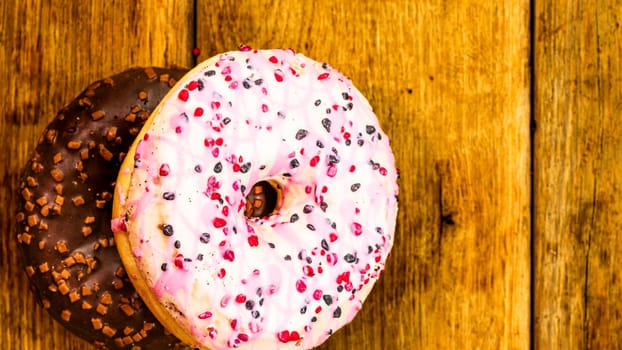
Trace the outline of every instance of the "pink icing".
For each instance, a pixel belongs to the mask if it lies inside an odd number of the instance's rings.
[[[204,62],[183,78],[155,113],[152,125],[137,146],[134,168],[127,199],[127,221],[116,220],[114,227],[127,226],[132,250],[153,291],[163,303],[173,305],[182,315],[171,313],[197,339],[197,343],[212,349],[307,349],[320,345],[331,334],[352,320],[384,268],[384,263],[392,247],[397,209],[397,173],[389,143],[367,101],[348,79],[332,68],[289,50],[245,50],[220,55]],[[244,215],[245,196],[255,182],[268,179],[275,180],[283,186],[283,205],[274,215],[259,219],[247,219]]]

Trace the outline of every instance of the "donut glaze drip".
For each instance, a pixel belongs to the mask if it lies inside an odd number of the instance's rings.
[[[289,50],[248,50],[226,53],[203,62],[181,80],[155,112],[150,125],[139,137],[132,162],[126,162],[121,171],[131,175],[126,195],[119,196],[124,210],[115,223],[119,234],[128,234],[132,256],[150,290],[183,330],[194,338],[197,346],[213,349],[309,349],[322,343],[334,332],[352,320],[380,275],[393,243],[397,205],[397,172],[387,136],[383,133],[368,102],[347,78],[332,68]],[[282,189],[282,202],[273,215],[255,218],[245,216],[246,198],[254,184],[264,180],[278,183]]]

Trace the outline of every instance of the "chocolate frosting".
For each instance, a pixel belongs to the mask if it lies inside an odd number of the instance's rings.
[[[112,197],[120,164],[145,120],[167,92],[186,71],[182,69],[135,68],[93,83],[68,105],[62,109],[44,131],[32,156],[26,165],[19,190],[17,237],[27,273],[35,293],[43,307],[57,320],[72,332],[103,349],[162,349],[179,347],[179,341],[165,330],[146,307],[134,289],[124,269],[114,244],[114,237],[110,227]]]

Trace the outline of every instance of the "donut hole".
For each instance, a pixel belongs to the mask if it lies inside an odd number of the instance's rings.
[[[248,218],[259,218],[272,215],[278,208],[279,198],[281,191],[281,186],[275,180],[263,180],[254,184],[246,197],[245,210],[245,216]]]

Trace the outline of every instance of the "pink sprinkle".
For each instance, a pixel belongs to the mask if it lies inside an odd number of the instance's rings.
[[[175,131],[178,135],[179,134],[182,132],[182,128],[179,126],[178,125],[175,129]]]
[[[269,107],[266,104],[262,104],[261,109],[262,107],[262,113],[263,111],[265,113],[269,111]]]
[[[219,146],[222,146],[224,141],[223,140],[222,138],[218,138],[215,140],[215,144]]]
[[[305,292],[307,287],[305,283],[301,280],[300,279],[296,281],[296,290],[300,293],[301,293]]]
[[[290,335],[289,340],[292,341],[296,341],[300,339],[300,337],[298,333],[299,332],[294,331],[290,333]]]
[[[191,81],[188,85],[188,89],[191,91],[195,90],[199,85],[197,81]]]
[[[327,186],[323,186],[321,190],[321,193],[326,193],[328,190]]]
[[[334,177],[336,175],[337,171],[337,167],[333,164],[332,164],[328,167],[327,172],[327,176],[332,177]]]
[[[362,228],[361,224],[357,223],[358,222],[353,222],[351,226],[351,229],[355,236],[360,236],[362,233]]]
[[[303,272],[306,276],[311,277],[315,275],[315,274],[312,267],[308,265],[304,265],[306,266],[303,266]]]
[[[231,68],[232,67],[228,66],[224,68],[223,69],[221,72],[222,75],[229,75],[231,72]]]
[[[346,140],[350,139],[351,135],[349,134],[351,133],[345,132],[343,136],[345,140]]]
[[[244,333],[239,333],[241,334],[238,334],[237,338],[242,341],[245,342],[249,340],[249,336],[248,335]]]
[[[242,44],[239,48],[240,51],[243,52],[247,52],[252,50],[253,49],[249,46],[245,44]]]
[[[313,293],[313,298],[316,300],[320,300],[322,296],[323,292],[319,289],[316,289]]]
[[[212,317],[212,313],[208,311],[204,312],[198,315],[198,318],[201,319],[205,319],[210,318]]]
[[[233,171],[235,172],[239,172],[241,169],[240,165],[236,163],[233,166]]]
[[[194,47],[196,48],[193,48],[191,52],[194,57],[198,57],[200,54],[200,49],[198,47]]]
[[[255,247],[258,246],[258,236],[254,235],[252,235],[248,237],[248,242],[251,247]]]
[[[146,132],[143,138],[144,141],[148,141],[150,135],[147,133]]]
[[[305,193],[310,194],[312,191],[312,187],[309,185],[308,184],[305,188]]]
[[[383,167],[381,167],[380,166],[379,171],[382,176],[386,176],[387,174],[387,169]]]
[[[174,259],[174,265],[179,268],[183,268],[184,267],[183,262],[184,264],[184,258],[182,254],[177,254]]]
[[[323,307],[319,306],[315,309],[315,313],[318,314],[321,312],[322,308]]]
[[[226,270],[223,268],[222,267],[219,271],[217,276],[222,279],[223,278],[226,276]]]
[[[289,331],[285,330],[282,331],[277,334],[277,336],[280,342],[286,343],[289,341],[289,337],[290,337]]]
[[[235,257],[234,252],[231,250],[226,250],[223,254],[223,258],[228,261],[234,261]]]
[[[211,339],[215,339],[216,338],[218,333],[216,329],[211,327],[207,329],[209,330],[209,333],[208,334]]]
[[[274,76],[277,82],[282,82],[283,80],[283,76],[281,71],[280,70],[276,70],[278,71],[275,71]]]
[[[231,89],[236,89],[238,87],[238,83],[237,81],[233,81],[228,87]]]
[[[220,102],[216,101],[212,101],[210,105],[211,109],[213,110],[217,110],[220,106]]]
[[[169,165],[165,163],[166,164],[162,164],[159,170],[159,175],[161,176],[165,176],[169,175],[170,171],[170,169]]]
[[[178,98],[183,101],[185,102],[187,101],[189,97],[189,93],[188,90],[184,89],[182,89],[178,94]]]
[[[213,157],[217,158],[219,154],[219,148],[214,148],[211,153],[212,153]]]
[[[320,159],[321,158],[317,155],[315,156],[311,159],[310,164],[311,167],[315,167],[318,163]]]
[[[194,112],[194,116],[197,117],[203,116],[204,112],[203,108],[199,107],[197,107]]]
[[[219,228],[224,227],[227,223],[225,219],[220,218],[216,217],[215,219],[214,217],[213,223],[214,227]]]
[[[205,138],[204,141],[204,145],[207,147],[213,147],[214,145],[214,140],[211,138]]]
[[[238,294],[235,299],[236,302],[239,303],[244,303],[246,300],[247,299],[245,295],[243,294]]]
[[[323,80],[329,77],[329,73],[323,73],[318,76],[318,80]]]
[[[277,64],[278,62],[278,60],[275,56],[271,56],[269,59],[270,62],[274,64]]]
[[[256,276],[260,274],[260,271],[258,269],[254,269],[253,271],[253,275],[257,275]]]
[[[317,269],[320,274],[323,272],[323,268],[320,266],[318,266],[318,269]],[[321,252],[324,253],[324,251]]]
[[[356,166],[355,165],[351,165],[349,169],[350,172],[354,172],[356,170]]]
[[[228,295],[224,295],[226,296],[223,296],[220,302],[220,306],[222,307],[226,307],[228,304],[230,300],[230,296]]]
[[[331,243],[336,241],[338,238],[337,234],[335,233],[330,233],[329,235],[329,239]]]
[[[229,208],[228,206],[224,206],[222,209],[222,211],[221,211],[224,216],[228,216],[229,212]]]

